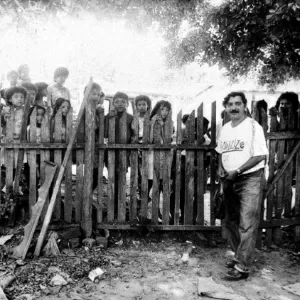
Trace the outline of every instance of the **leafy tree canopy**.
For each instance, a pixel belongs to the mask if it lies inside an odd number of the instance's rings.
[[[256,74],[261,84],[266,84],[272,87],[289,79],[300,79],[300,0],[227,0],[223,5],[216,7],[211,6],[209,0],[111,0],[107,1],[97,0],[82,1],[78,0],[2,0],[0,4],[0,16],[11,16],[10,22],[22,27],[31,24],[33,19],[40,16],[45,19],[61,18],[66,14],[77,16],[84,12],[91,12],[100,21],[106,18],[121,18],[127,21],[128,26],[141,31],[155,24],[161,29],[168,44],[166,50],[169,65],[176,66],[195,61],[202,63],[216,64],[225,69],[232,79],[237,79],[252,72]]]

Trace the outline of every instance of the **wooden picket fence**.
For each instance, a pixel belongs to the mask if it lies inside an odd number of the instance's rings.
[[[220,221],[214,218],[214,197],[218,184],[216,178],[216,101],[211,106],[210,130],[211,142],[208,146],[203,144],[203,104],[190,114],[184,130],[182,123],[182,111],[177,114],[175,127],[170,113],[163,127],[158,123],[152,124],[148,112],[144,119],[144,130],[142,144],[133,138],[128,144],[127,137],[128,128],[127,119],[131,117],[126,112],[118,119],[112,116],[105,121],[104,112],[97,112],[94,103],[88,103],[73,150],[73,157],[69,159],[62,185],[62,194],[58,193],[53,219],[73,223],[79,223],[87,236],[91,235],[92,227],[116,229],[133,229],[143,223],[157,230],[221,230]],[[264,237],[266,243],[281,242],[280,227],[284,225],[293,225],[295,229],[295,237],[299,239],[300,225],[300,170],[299,166],[300,152],[295,147],[299,141],[300,135],[297,127],[287,127],[285,118],[280,118],[279,127],[274,125],[277,117],[271,116],[270,129],[268,133],[268,117],[265,112],[256,110],[255,102],[252,109],[253,117],[258,120],[264,128],[270,152],[268,163],[268,182],[272,189],[263,205],[259,243]],[[72,128],[72,109],[65,118],[59,110],[52,121],[48,110],[39,129],[36,124],[36,114],[35,109],[30,118],[27,142],[18,142],[13,139],[14,113],[8,121],[5,140],[0,144],[3,150],[6,170],[6,187],[12,186],[15,153],[20,149],[25,149],[29,168],[29,205],[33,206],[37,199],[37,188],[42,184],[45,177],[45,160],[50,160],[60,166]],[[152,198],[149,197],[149,167],[153,156],[153,177]],[[295,183],[296,201],[292,211],[292,192],[293,179]],[[107,167],[108,184],[103,183],[103,174]],[[92,190],[93,180],[97,177],[96,192]],[[47,200],[41,219],[45,218],[48,202]],[[139,123],[134,115],[133,125]],[[37,134],[40,130],[40,140],[37,141]],[[133,132],[138,132],[138,128],[133,128]],[[76,168],[76,176],[71,172]],[[289,129],[283,132],[280,128]],[[292,158],[286,158],[292,153]]]

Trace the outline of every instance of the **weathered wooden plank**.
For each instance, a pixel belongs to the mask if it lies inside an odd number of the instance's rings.
[[[115,150],[109,150],[108,153],[108,201],[107,214],[107,218],[108,222],[112,222],[114,220],[115,202],[115,157],[116,155]],[[113,117],[109,118],[109,126],[108,143],[111,144],[115,143],[115,119],[116,118]]]
[[[174,144],[168,145],[138,144],[140,145],[132,144],[107,144],[109,145],[103,144],[99,144],[94,146],[98,149],[127,149],[125,150],[132,149],[148,149],[152,150],[156,149],[161,150],[167,150],[176,149],[183,150],[187,149],[192,150],[210,150],[215,148],[217,146],[212,144],[208,145],[199,145],[201,146],[193,145],[176,145]],[[31,143],[17,142],[15,143],[4,143],[0,144],[0,147],[4,147],[8,149],[17,149],[21,148],[28,149],[67,149],[67,143],[41,143],[39,144],[35,143]],[[84,149],[85,145],[84,143],[75,143],[73,149]]]
[[[83,197],[84,175],[83,171],[84,169],[84,150],[82,149],[77,149],[76,152],[76,183],[75,204],[75,222],[80,222],[82,217],[82,209]],[[83,118],[79,125],[77,138],[77,142],[80,143],[84,142],[84,135],[85,123]]]
[[[288,167],[285,173],[285,187],[284,208],[284,215],[285,217],[289,217],[291,216],[292,196],[292,186],[293,176],[294,162],[295,160],[293,159],[289,168]],[[292,112],[290,108],[289,110],[288,117],[288,129],[292,131],[295,127],[295,121],[294,112]],[[286,141],[286,151],[285,158],[289,155],[294,145],[294,141],[293,140],[290,140]]]
[[[154,166],[153,177],[152,198],[152,223],[154,224],[158,224],[158,213],[159,209],[160,193],[160,165],[161,161],[160,158],[161,158],[159,150],[154,150]],[[156,144],[160,144],[161,142],[161,133],[162,129],[160,124],[157,122],[155,122],[153,131],[154,133],[154,143]]]
[[[118,186],[118,221],[121,222],[125,222],[126,218],[126,182],[127,160],[127,151],[125,150],[120,150],[119,153],[119,159]],[[126,144],[127,136],[127,114],[128,113],[124,112],[121,117],[119,123],[119,135],[120,141],[118,142]]]
[[[54,123],[55,121],[54,128],[54,135],[53,133],[54,142],[61,142],[62,140],[62,135],[64,135],[63,130],[64,130],[63,126],[62,117],[62,113],[61,109],[59,109],[55,116]],[[54,211],[54,217],[58,220],[62,219],[61,218],[61,187],[60,185],[57,195],[56,199],[56,203]],[[58,169],[60,169],[62,160],[62,150],[54,150],[54,162],[57,166]],[[54,182],[58,179],[57,178],[58,174],[55,175]]]
[[[1,192],[3,187],[2,186],[2,164],[3,158],[4,160],[2,148],[0,148],[0,203],[2,203],[1,200],[2,197],[2,193]],[[1,123],[3,122],[0,122],[0,141],[1,143],[3,139],[2,132],[2,128]],[[0,108],[0,116],[2,113],[2,105]]]
[[[163,217],[162,221],[164,225],[168,225],[169,223],[170,205],[170,194],[171,172],[171,162],[172,164],[171,157],[171,152],[168,150],[162,152],[162,164],[163,162],[162,169],[163,191],[163,212],[162,217]],[[172,111],[169,111],[169,113],[165,122],[164,127],[164,135],[163,144],[171,144],[171,138],[173,126],[172,125]]]
[[[195,170],[194,164],[195,164],[194,160],[195,156],[194,151],[190,150],[186,150],[186,154],[185,175],[186,173],[185,182],[185,194],[184,217],[184,225],[191,225],[193,224],[194,190],[194,168]],[[193,110],[188,119],[186,123],[187,137],[187,144],[195,144],[195,111]]]
[[[275,163],[276,149],[276,145],[277,141],[275,140],[270,140],[269,143],[269,166],[268,164],[269,169],[268,184],[270,183],[270,179],[274,177],[275,171]],[[266,220],[271,220],[273,216],[274,193],[274,189],[267,197],[267,203]],[[267,229],[266,232],[265,241],[265,245],[269,247],[272,243],[272,236],[273,232],[272,229]],[[276,129],[277,120],[277,116],[278,115],[275,114],[271,115],[270,128],[270,132],[274,132]]]
[[[142,177],[141,184],[141,215],[142,219],[146,219],[147,217],[147,208],[149,196],[148,193],[148,187],[149,165],[149,152],[147,149],[143,150],[142,151],[142,168],[141,173]],[[145,116],[144,118],[143,137],[143,144],[147,144],[149,143],[150,131],[150,112],[148,111]]]
[[[198,152],[197,150],[197,172],[198,176],[197,189],[197,224],[202,225],[204,225],[204,192],[205,194],[204,185],[204,154],[203,150],[199,150]],[[197,145],[199,145],[203,144],[203,135],[204,131],[203,124],[203,103],[198,107],[197,114]]]
[[[103,218],[103,178],[104,158],[104,152],[103,148],[98,150],[99,154],[98,159],[99,159],[98,166],[98,198],[97,217],[97,221],[98,223],[102,222]],[[104,143],[104,110],[99,111],[99,143]]]
[[[129,217],[132,222],[135,218],[136,220],[137,212],[137,201],[138,179],[138,168],[141,166],[138,166],[138,151],[134,150],[133,149],[130,153],[130,198],[129,213]],[[137,113],[134,117],[133,123],[133,130],[136,134],[132,143],[138,143],[138,136],[139,128],[138,117]]]
[[[30,170],[30,174],[29,195],[29,207],[31,208],[36,204],[37,196],[37,182],[36,177],[37,173],[37,169],[36,160],[37,162],[36,150],[32,150],[28,151],[28,162]],[[36,142],[36,107],[32,112],[30,118],[30,134],[29,138],[30,142]],[[30,208],[30,212],[29,215],[31,219],[32,214],[32,210]]]
[[[280,220],[282,213],[284,206],[284,202],[283,202],[285,191],[284,187],[285,185],[285,176],[282,175],[278,180],[278,182],[276,192],[276,196],[275,217]],[[282,166],[284,162],[284,156],[286,141],[284,140],[279,140],[278,143],[277,160],[277,164],[278,168],[282,168]],[[281,232],[280,228],[275,228],[274,231],[274,242],[278,245],[281,241],[282,232]],[[286,121],[281,112],[280,114],[280,129],[286,129],[287,127]],[[278,171],[277,174],[279,173]]]
[[[65,185],[64,206],[64,219],[67,223],[71,223],[72,219],[73,204],[72,193],[72,155],[70,155],[70,156],[67,163],[65,173]],[[67,143],[69,143],[71,135],[72,135],[73,115],[73,110],[74,109],[70,108],[66,120],[66,139]]]
[[[46,142],[46,143],[50,142],[50,109],[48,108],[45,113],[41,126],[41,142]],[[42,186],[44,182],[46,174],[45,173],[46,164],[45,161],[50,161],[50,151],[46,149],[41,149],[40,152],[40,181]],[[48,207],[49,203],[49,193],[47,194],[43,208],[41,216],[41,220],[44,220]]]
[[[95,101],[88,101],[86,106],[85,115],[85,142],[84,167],[84,179],[83,198],[84,200],[82,206],[82,216],[81,227],[83,231],[86,238],[90,238],[92,234],[92,209],[93,195],[92,191],[93,181],[93,169],[94,165],[95,145],[95,121],[96,105]]]
[[[179,225],[180,213],[180,202],[181,182],[181,150],[177,150],[176,153],[176,174],[175,181],[176,179],[175,188],[175,195],[174,214],[174,225]],[[176,144],[178,145],[182,143],[182,109],[177,115],[177,129]]]
[[[13,183],[13,178],[14,158],[14,150],[12,149],[5,149],[5,155],[6,179],[6,191],[7,191],[12,187]],[[15,118],[14,110],[11,110],[11,112],[10,117],[7,118],[6,129],[6,140],[9,142],[13,143],[13,134],[14,130]]]
[[[300,214],[300,152],[297,152],[296,159],[296,178],[295,203],[295,216],[297,216],[297,218]],[[296,242],[300,240],[300,226],[295,226],[294,231],[294,241],[296,241]]]
[[[214,206],[215,208],[214,196],[216,189],[215,185],[216,173],[216,154],[215,150],[211,150],[211,158],[210,167],[211,171],[210,178],[210,217],[211,221],[210,225],[215,225]],[[216,103],[215,100],[212,104],[211,115],[211,143],[215,145],[216,141]]]

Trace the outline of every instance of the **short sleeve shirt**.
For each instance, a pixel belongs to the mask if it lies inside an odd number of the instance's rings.
[[[246,161],[255,156],[268,155],[268,151],[262,127],[254,120],[248,117],[243,121],[236,127],[232,127],[232,122],[226,123],[221,130],[220,136],[216,150],[218,153],[222,154],[222,163],[224,168],[227,172],[235,170],[242,166]],[[249,173],[259,170],[264,167],[265,162],[262,161],[252,168],[242,173],[244,174]]]

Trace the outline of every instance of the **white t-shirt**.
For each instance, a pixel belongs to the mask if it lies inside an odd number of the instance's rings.
[[[248,117],[243,121],[236,127],[232,127],[232,122],[229,122],[224,125],[222,129],[216,150],[218,153],[222,154],[222,161],[225,171],[229,172],[237,169],[243,165],[247,161],[254,156],[268,155],[268,151],[262,127],[255,121]],[[243,174],[250,173],[258,170],[264,167],[265,161],[263,160],[255,166],[247,171],[243,172]],[[254,134],[254,141],[253,138],[253,132]]]

